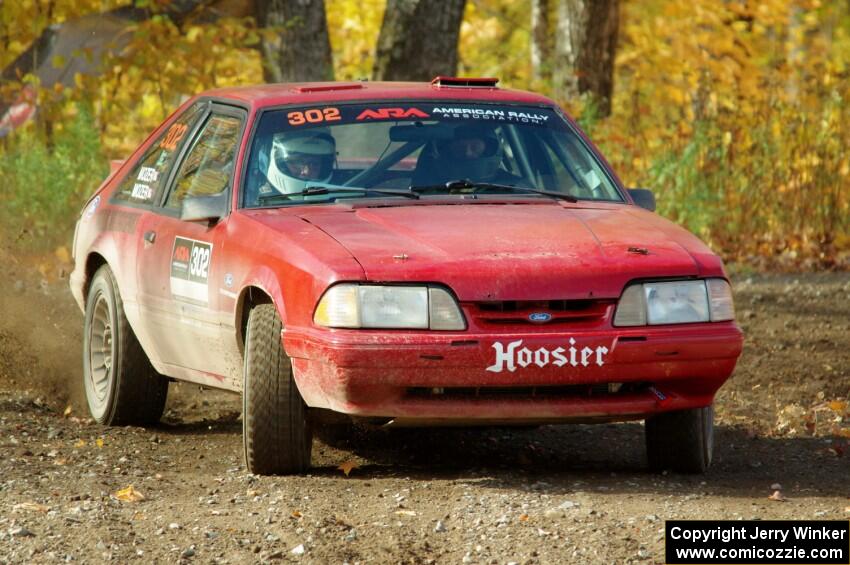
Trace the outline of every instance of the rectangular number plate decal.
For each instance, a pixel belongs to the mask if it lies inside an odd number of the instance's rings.
[[[174,297],[202,305],[207,305],[209,301],[209,272],[212,256],[212,244],[206,242],[180,237],[176,237],[172,253],[170,271],[170,283],[171,293]]]

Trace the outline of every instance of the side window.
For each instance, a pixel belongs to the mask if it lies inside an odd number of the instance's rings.
[[[206,102],[198,102],[185,111],[148,149],[136,165],[116,189],[113,200],[142,204],[151,204],[155,202],[165,182],[169,171],[179,151],[181,144],[206,106]]]
[[[607,179],[603,170],[592,158],[589,152],[583,147],[575,136],[560,136],[556,138],[552,136],[545,136],[543,145],[552,164],[553,171],[561,190],[579,198],[590,198],[600,200],[621,200],[616,189]]]
[[[241,130],[242,120],[234,116],[213,114],[207,121],[193,146],[180,166],[171,191],[168,196],[165,206],[171,209],[180,209],[183,199],[187,196],[213,195],[220,194],[228,188],[232,174]]]

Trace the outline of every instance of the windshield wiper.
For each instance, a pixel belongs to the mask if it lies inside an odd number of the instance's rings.
[[[292,193],[282,193],[266,195],[260,195],[257,202],[262,205],[269,203],[288,201],[292,199],[292,197],[325,195],[337,192],[354,192],[367,195],[374,194],[385,196],[397,196],[414,199],[421,198],[418,194],[414,192],[395,190],[372,189],[368,188],[352,187],[330,187],[314,185],[308,187],[301,191]]]
[[[494,183],[482,182],[475,182],[465,179],[460,179],[447,182],[443,184],[426,186],[412,186],[409,190],[413,193],[418,193],[436,190],[463,191],[470,193],[475,193],[486,190],[500,190],[510,192],[516,192],[545,195],[553,198],[560,199],[573,203],[578,202],[577,198],[569,194],[558,192],[541,190]]]

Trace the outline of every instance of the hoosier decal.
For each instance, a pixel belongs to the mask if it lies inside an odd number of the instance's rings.
[[[496,355],[495,363],[485,370],[492,372],[501,372],[506,369],[510,372],[514,372],[518,366],[524,368],[532,365],[542,368],[551,364],[557,367],[568,365],[575,367],[586,367],[593,363],[599,366],[604,365],[604,357],[610,350],[603,346],[577,348],[575,339],[569,338],[567,348],[559,347],[552,349],[541,347],[534,349],[527,347],[522,347],[522,340],[513,341],[506,345],[500,342],[496,342],[491,345],[495,349]]]
[[[195,303],[204,304],[209,303],[209,271],[212,255],[212,244],[205,242],[181,237],[177,237],[174,244],[171,261],[170,276],[170,286],[172,295]]]

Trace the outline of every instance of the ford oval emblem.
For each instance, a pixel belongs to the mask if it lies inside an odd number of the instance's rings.
[[[550,321],[552,319],[552,315],[548,313],[544,312],[536,312],[529,315],[528,319],[533,322],[541,323]]]

